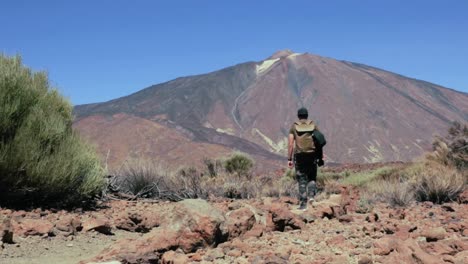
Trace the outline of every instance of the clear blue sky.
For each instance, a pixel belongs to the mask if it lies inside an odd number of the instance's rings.
[[[69,0],[43,1],[2,0],[0,6],[0,51],[9,55],[21,54],[25,63],[34,69],[48,71],[53,84],[75,104],[105,101],[132,93],[152,85],[179,77],[209,72],[246,61],[258,61],[266,58],[277,50],[288,48],[298,52],[307,52],[334,58],[367,64],[462,91],[468,92],[468,1],[395,0],[381,1],[372,0],[314,1],[268,1],[238,0],[233,1],[179,0],[158,1],[88,0],[73,1]]]

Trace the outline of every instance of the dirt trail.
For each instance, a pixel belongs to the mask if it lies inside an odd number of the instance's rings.
[[[118,230],[116,230],[112,236],[96,233],[84,233],[77,236],[63,237],[50,237],[46,238],[36,237],[16,238],[16,244],[4,244],[5,248],[0,251],[0,264],[75,264],[83,260],[89,259],[96,255],[104,249],[122,238],[136,238],[142,235],[139,233],[135,233]]]

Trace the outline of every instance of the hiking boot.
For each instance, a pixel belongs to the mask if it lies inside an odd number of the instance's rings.
[[[298,208],[298,210],[306,210],[307,208],[307,204],[302,202],[301,202]]]

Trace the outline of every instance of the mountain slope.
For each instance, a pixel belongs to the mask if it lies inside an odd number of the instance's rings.
[[[365,65],[307,54],[294,53],[290,51],[279,51],[264,61],[244,63],[207,74],[180,78],[147,88],[131,95],[103,103],[77,106],[75,112],[77,119],[75,125],[85,136],[88,131],[82,129],[84,121],[89,126],[93,126],[92,117],[97,115],[111,117],[121,114],[137,117],[170,129],[174,127],[188,135],[192,142],[218,145],[224,148],[241,150],[265,160],[281,160],[285,155],[287,145],[286,138],[290,125],[296,118],[296,110],[303,105],[309,109],[310,117],[317,122],[329,141],[325,150],[328,160],[336,162],[372,162],[413,159],[429,147],[434,133],[444,133],[453,120],[468,121],[468,95],[433,84],[409,78]],[[154,146],[158,158],[165,159],[165,153]],[[111,125],[100,129],[114,131]],[[99,145],[102,139],[90,138]],[[216,150],[206,156],[217,156]],[[127,143],[123,139],[114,146]],[[161,137],[160,144],[167,140]]]

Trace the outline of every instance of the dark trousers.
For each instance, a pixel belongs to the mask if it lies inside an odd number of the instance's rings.
[[[299,188],[299,198],[301,203],[307,203],[308,198],[311,198],[315,196],[317,192],[316,180],[317,174],[317,159],[315,153],[296,153],[295,156],[295,162],[296,178],[298,182]]]

